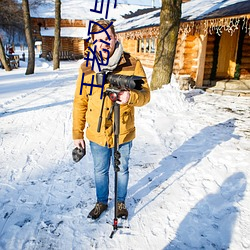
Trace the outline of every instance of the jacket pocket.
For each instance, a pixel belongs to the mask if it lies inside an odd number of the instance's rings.
[[[134,109],[130,107],[123,107],[125,108],[121,109],[120,124],[120,133],[123,134],[124,134],[134,129]]]

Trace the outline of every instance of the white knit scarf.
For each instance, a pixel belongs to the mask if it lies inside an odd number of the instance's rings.
[[[100,56],[96,51],[96,57],[98,60],[98,61],[100,64],[101,71],[103,70],[112,71],[117,67],[123,52],[123,48],[121,43],[118,40],[115,45],[115,49],[113,55],[109,58],[108,65],[101,65],[101,61]],[[93,61],[94,65],[94,71],[97,73],[99,73],[99,69],[98,65],[96,61]]]

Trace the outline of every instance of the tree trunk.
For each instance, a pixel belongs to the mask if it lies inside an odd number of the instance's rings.
[[[0,59],[1,63],[6,71],[11,71],[11,69],[7,62],[5,53],[3,44],[2,43],[1,36],[0,39]]]
[[[152,90],[160,88],[164,84],[170,83],[174,60],[175,56],[175,52],[178,36],[179,27],[181,14],[181,6],[182,0],[162,0],[162,5],[160,17],[160,28],[157,48],[155,61],[153,71],[151,84],[150,85]]]
[[[29,1],[27,0],[22,0],[22,6],[24,18],[25,34],[28,47],[28,64],[25,75],[33,74],[34,73],[35,63],[35,56],[34,43],[32,35],[32,30],[30,18]]]
[[[53,58],[53,70],[60,68],[59,47],[60,49],[60,32],[61,24],[60,26],[61,18],[61,0],[56,0],[55,3],[55,26],[54,41]]]

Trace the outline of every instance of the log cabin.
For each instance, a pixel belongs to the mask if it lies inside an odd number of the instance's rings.
[[[60,60],[78,59],[82,58],[87,45],[86,38],[87,40],[87,21],[83,20],[79,20],[61,19],[61,29],[60,52]],[[34,17],[30,20],[32,20],[33,32],[33,36],[35,41],[41,41],[41,57],[45,58],[52,61],[52,57],[54,42],[54,28],[55,18],[42,18]]]
[[[182,14],[177,43],[173,72],[178,78],[187,76],[196,87],[203,88],[213,87],[218,81],[223,80],[236,79],[241,81],[245,81],[243,85],[247,83],[246,89],[250,89],[250,0],[226,1],[210,1],[193,0],[182,2]],[[160,16],[161,8],[150,8],[152,9],[139,10],[135,13],[124,16],[124,20],[119,21],[115,24],[119,39],[122,43],[125,50],[129,52],[141,60],[144,66],[153,67],[159,32]]]

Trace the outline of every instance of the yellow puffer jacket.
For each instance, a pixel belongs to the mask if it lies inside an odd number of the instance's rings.
[[[73,140],[85,138],[83,131],[87,122],[86,136],[91,141],[103,146],[108,145],[109,148],[114,147],[113,128],[113,113],[111,121],[107,119],[109,113],[112,106],[112,101],[106,96],[102,118],[103,116],[100,133],[97,132],[98,123],[102,104],[101,93],[101,88],[97,87],[92,87],[92,95],[90,95],[91,86],[82,85],[81,82],[91,84],[92,79],[92,75],[94,75],[94,84],[96,84],[95,72],[91,70],[91,66],[86,67],[86,61],[80,66],[79,73],[77,80],[75,95],[73,106]],[[150,98],[150,92],[145,73],[139,60],[134,59],[130,54],[124,52],[118,66],[113,72],[114,74],[131,75],[142,76],[144,83],[142,86],[142,90],[130,90],[130,98],[128,104],[120,105],[120,127],[119,144],[131,141],[135,138],[134,111],[134,106],[142,106],[149,102]],[[104,91],[109,87],[109,84],[105,84]],[[82,78],[84,72],[84,80]],[[82,86],[82,92],[81,89],[81,84]]]

